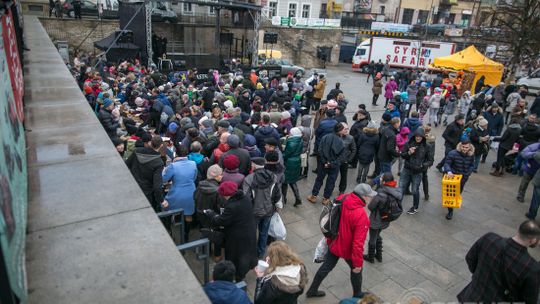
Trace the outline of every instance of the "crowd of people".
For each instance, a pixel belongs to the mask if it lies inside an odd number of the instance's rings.
[[[354,299],[371,298],[361,291],[363,262],[382,262],[383,243],[381,233],[390,224],[380,212],[382,206],[405,204],[404,195],[412,194],[412,202],[407,214],[418,213],[421,183],[425,199],[429,199],[429,180],[426,173],[435,162],[435,139],[431,129],[444,124],[445,156],[435,168],[448,175],[461,175],[461,190],[495,143],[499,143],[493,175],[500,176],[508,165],[517,174],[524,174],[517,198],[522,202],[528,184],[532,179],[535,190],[527,217],[534,221],[540,200],[540,172],[536,171],[540,157],[540,128],[536,119],[540,106],[538,97],[528,113],[522,88],[501,85],[473,94],[466,90],[459,98],[455,88],[422,78],[422,73],[407,75],[406,83],[396,82],[393,75],[383,86],[381,72],[373,75],[373,106],[384,88],[385,110],[380,123],[375,122],[363,103],[356,110],[350,126],[345,113],[349,103],[338,82],[326,95],[326,77],[315,74],[305,80],[290,74],[284,79],[267,77],[264,73],[222,73],[214,69],[202,75],[196,69],[165,74],[153,67],[145,67],[137,61],[125,61],[118,64],[102,64],[96,71],[78,58],[75,75],[85,97],[155,211],[182,209],[186,224],[184,240],[188,240],[192,229],[196,227],[211,240],[214,260],[218,263],[214,269],[214,282],[205,288],[213,303],[249,303],[249,299],[237,291],[231,281],[240,282],[254,268],[258,278],[254,303],[293,303],[306,290],[306,297],[320,297],[326,294],[317,288],[342,257],[349,266]],[[307,201],[316,205],[322,187],[322,205],[330,205],[334,199],[342,202],[343,209],[337,239],[328,241],[329,250],[311,285],[307,289],[307,272],[303,262],[286,243],[275,239],[269,232],[272,219],[289,202],[288,189],[292,189],[295,207],[300,209],[304,201],[296,183],[310,174],[308,157],[316,157],[316,178]],[[346,194],[349,169],[357,169],[356,187]],[[536,245],[539,239],[537,223],[524,237]],[[265,260],[270,266],[265,270],[257,269],[258,260]],[[452,220],[454,209],[449,208],[445,219]],[[397,167],[399,179],[391,173],[395,162]],[[339,176],[338,195],[333,196]],[[364,256],[364,244],[367,240],[369,248]],[[509,160],[511,150],[518,156]],[[509,113],[504,119],[502,111]]]

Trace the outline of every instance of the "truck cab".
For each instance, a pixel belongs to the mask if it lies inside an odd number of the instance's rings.
[[[356,49],[352,59],[352,68],[355,69],[360,69],[360,70],[365,72],[365,69],[369,63],[370,48],[370,44],[371,40],[369,39],[364,41],[356,48]]]

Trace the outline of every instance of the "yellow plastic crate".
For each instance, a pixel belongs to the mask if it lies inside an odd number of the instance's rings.
[[[462,199],[460,191],[460,183],[463,175],[454,175],[450,178],[446,173],[442,180],[442,207],[447,208],[461,208]]]

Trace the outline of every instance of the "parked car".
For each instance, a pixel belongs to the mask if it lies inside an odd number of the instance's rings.
[[[81,0],[81,16],[89,16],[98,17],[98,9],[97,4],[91,1],[87,0]],[[75,15],[73,5],[73,0],[66,0],[63,5],[64,14],[74,19]],[[116,6],[116,9],[110,9],[104,8],[102,17],[105,19],[118,19],[118,10]]]
[[[522,85],[527,87],[530,94],[538,94],[540,90],[540,69],[535,69],[532,73],[525,77],[520,78],[517,82],[517,85]]]
[[[427,32],[427,34],[432,35],[443,36],[446,29],[462,28],[461,27],[461,26],[453,24],[417,24],[413,25],[412,31],[416,33],[422,34]]]
[[[288,75],[290,71],[294,76],[298,76],[303,77],[305,73],[305,69],[302,67],[291,64],[288,60],[282,59],[269,59],[265,61],[264,61],[262,65],[263,66],[274,66],[276,65],[281,66],[281,75],[284,76]]]

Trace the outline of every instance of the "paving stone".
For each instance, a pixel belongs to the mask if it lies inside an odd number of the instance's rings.
[[[458,282],[461,278],[453,273],[449,270],[434,262],[432,260],[426,259],[424,263],[414,268],[417,271],[426,277],[427,279],[432,281],[441,287],[444,287],[452,285]]]
[[[395,303],[399,301],[405,289],[393,280],[392,279],[388,279],[383,282],[369,289],[369,291],[373,293],[379,297],[385,302]]]
[[[405,293],[403,296],[404,299],[408,297],[410,293],[415,294],[419,294],[424,295],[428,297],[427,303],[448,302],[457,302],[456,295],[453,295],[431,281],[430,280],[426,280]]]
[[[310,225],[307,224],[307,220],[304,219],[293,223],[287,226],[287,230],[295,232],[298,235],[303,238],[309,238],[321,234],[320,229],[318,229],[318,227]]]
[[[384,275],[398,283],[402,287],[407,289],[413,287],[426,279],[425,277],[413,269],[398,260],[395,260],[391,262],[385,262],[381,264],[380,272]]]
[[[402,244],[398,241],[396,241],[386,238],[384,242],[386,251],[387,250],[397,259],[403,262],[410,267],[415,267],[421,264],[427,260],[427,258],[416,251]]]
[[[471,233],[467,231],[462,231],[452,234],[452,237],[457,240],[461,242],[465,245],[469,247],[471,247],[478,238],[474,235]]]
[[[453,246],[446,243],[442,244],[438,243],[436,244],[429,244],[417,250],[430,259],[444,267],[450,268],[450,267],[463,260],[464,255],[466,254],[467,250],[464,246]]]

